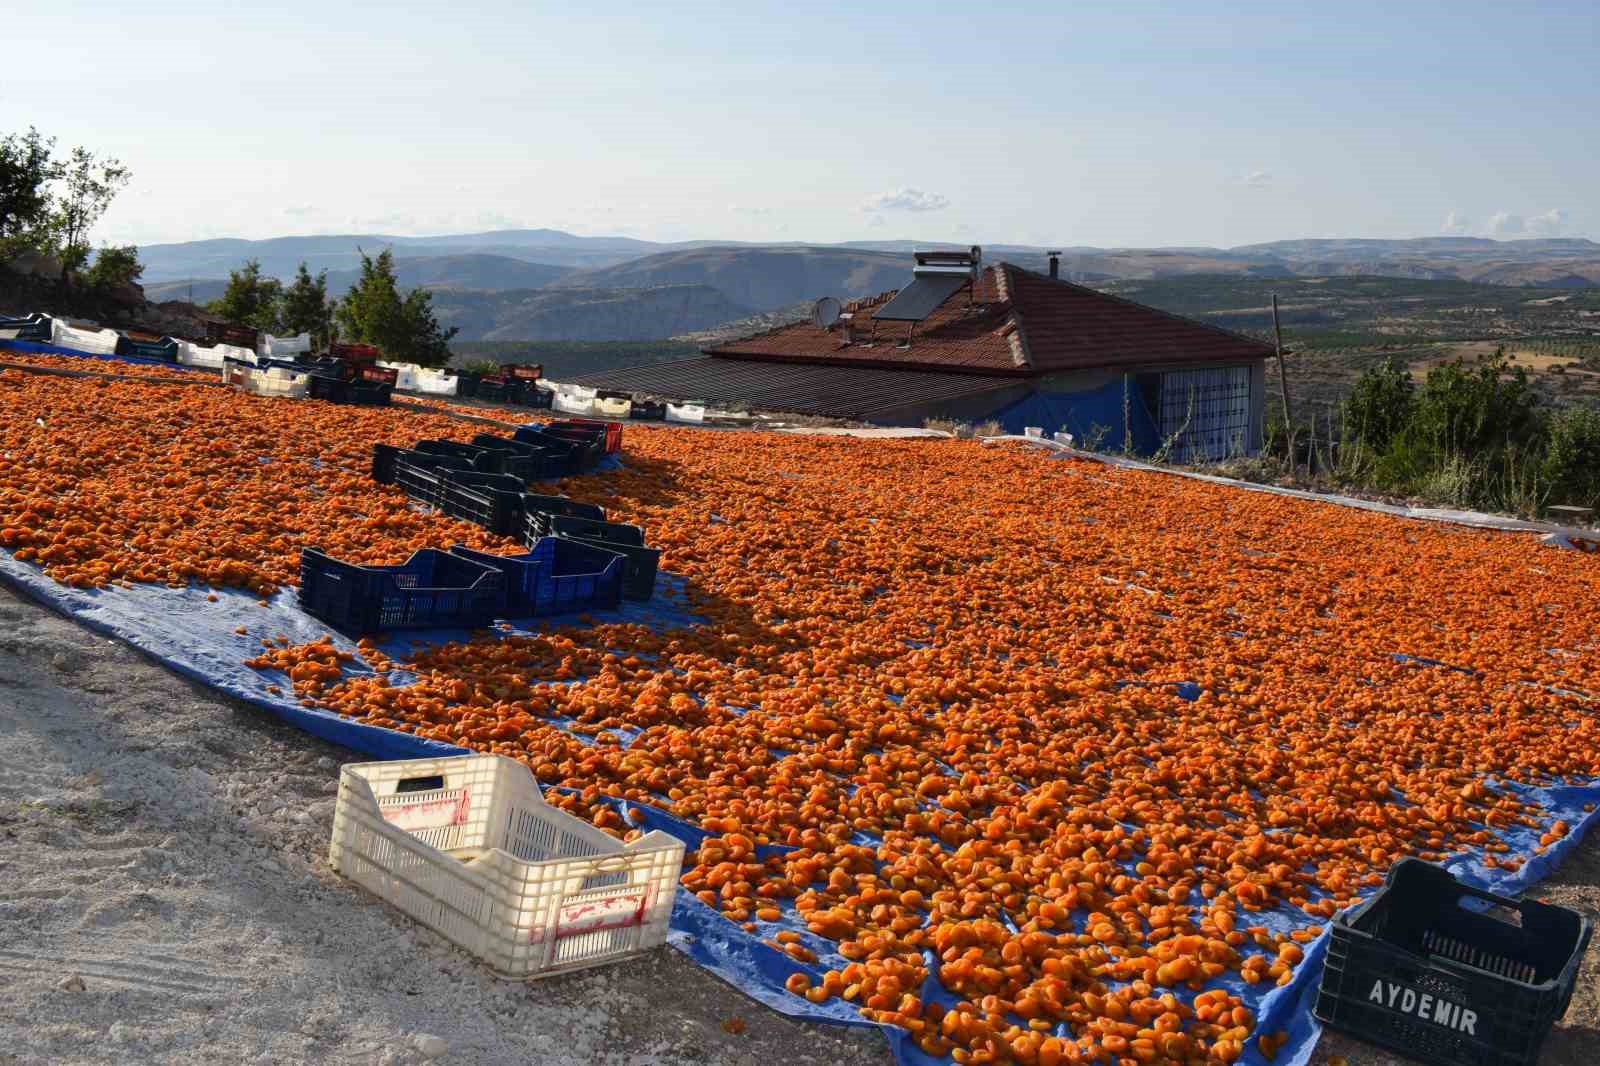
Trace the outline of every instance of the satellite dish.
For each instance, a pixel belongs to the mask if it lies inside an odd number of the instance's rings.
[[[819,328],[827,329],[838,322],[841,316],[842,307],[840,301],[832,297],[823,297],[816,301],[813,308],[813,321]]]

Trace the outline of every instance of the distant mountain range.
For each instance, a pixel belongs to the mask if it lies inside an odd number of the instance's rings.
[[[909,280],[913,247],[958,247],[948,243],[899,241],[769,245],[706,241],[666,244],[623,237],[582,237],[556,230],[534,229],[423,237],[360,234],[273,238],[259,241],[225,239],[141,247],[147,295],[152,299],[187,299],[191,282],[198,302],[221,292],[221,278],[251,257],[260,260],[265,273],[288,278],[302,260],[313,270],[329,269],[330,292],[341,295],[357,275],[360,253],[393,248],[401,284],[433,289],[443,322],[461,327],[463,340],[612,340],[657,338],[716,326],[706,315],[758,316],[827,295],[848,299],[897,287]],[[1230,248],[1188,247],[1137,249],[1062,247],[1061,276],[1085,284],[1210,274],[1261,277],[1382,276],[1544,287],[1600,287],[1600,243],[1574,237],[1504,241],[1465,237],[1438,237],[1407,240],[1326,239],[1281,241]],[[1045,247],[992,245],[984,248],[985,261],[1004,259],[1042,271],[1046,265]]]

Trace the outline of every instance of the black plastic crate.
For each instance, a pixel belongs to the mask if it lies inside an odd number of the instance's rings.
[[[634,525],[552,514],[535,510],[525,512],[525,543],[534,544],[540,539],[555,536],[617,552],[626,557],[622,594],[626,599],[645,600],[652,598],[659,565],[660,549],[644,546],[642,529]]]
[[[383,484],[397,484],[396,466],[402,463],[428,471],[440,469],[474,470],[471,461],[458,456],[427,453],[381,443],[373,445],[372,478]]]
[[[592,419],[574,419],[554,420],[547,424],[547,428],[553,430],[580,430],[593,434],[598,434],[606,454],[615,453],[621,451],[624,427],[621,422]],[[612,393],[599,393],[604,397],[615,396],[627,400],[627,395]]]
[[[1391,867],[1383,888],[1350,912],[1335,918],[1313,1014],[1328,1026],[1435,1066],[1533,1066],[1549,1029],[1566,1011],[1592,930],[1588,920],[1571,910],[1535,901],[1511,899],[1464,885],[1442,868],[1407,857]]]
[[[415,552],[406,563],[396,566],[367,566],[338,560],[312,547],[301,551],[299,602],[304,610],[343,631],[357,635],[390,630],[443,627],[480,628],[487,626],[501,610],[505,596],[505,577],[500,571],[443,551],[424,549]]]
[[[540,422],[529,426],[519,427],[514,434],[516,439],[552,447],[562,447],[578,470],[593,468],[605,454],[604,434],[572,428],[552,428]]]
[[[545,478],[560,477],[575,473],[577,468],[564,449],[558,452],[554,449],[489,434],[477,434],[472,441],[473,445],[493,451],[510,451],[523,460],[516,464],[508,464],[504,472],[519,474],[529,481]]]
[[[666,416],[666,404],[662,402],[633,400],[629,417],[635,420],[652,421],[664,421]]]
[[[510,475],[475,472],[450,471],[444,473],[439,506],[445,514],[479,524],[489,531],[500,535],[515,536],[521,532],[522,518],[521,498],[525,484]]]
[[[481,435],[471,445],[450,441],[425,440],[416,442],[415,450],[468,458],[473,464],[473,468],[481,472],[503,474],[516,478],[526,487],[526,481],[542,477],[543,463],[539,456],[525,454],[505,446],[509,441]],[[476,443],[481,438],[495,443]]]
[[[474,371],[456,370],[457,386],[456,397],[461,398],[473,398],[477,396],[480,382],[480,374]]]
[[[553,401],[553,392],[525,382],[523,391],[517,402],[524,406],[536,409],[551,409]]]
[[[564,496],[524,493],[522,499],[524,512],[539,511],[549,514],[605,521],[606,516],[603,508],[597,505],[579,502]]]
[[[384,406],[390,404],[392,397],[392,386],[358,380],[347,380],[328,373],[308,373],[308,392],[311,397],[333,403],[369,406]]]
[[[520,555],[502,556],[481,552],[459,545],[450,548],[452,553],[502,572],[506,582],[504,617],[515,618],[539,616],[600,608],[616,608],[620,601],[625,558],[616,552],[558,538],[546,538],[534,544],[529,552]]]
[[[535,446],[559,457],[560,477],[575,474],[598,461],[596,453],[586,443],[544,433],[539,424],[517,428],[512,436],[515,441]]]
[[[50,342],[53,335],[53,322],[49,316],[37,312],[24,316],[7,316],[0,319],[0,335],[7,339],[44,343]]]

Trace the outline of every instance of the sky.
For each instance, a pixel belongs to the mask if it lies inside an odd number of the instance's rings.
[[[1600,236],[1600,4],[1389,1],[1069,4],[898,2],[575,4],[518,0],[243,4],[21,0],[6,15],[6,60],[0,67],[0,133],[33,127],[123,160],[135,178],[94,235],[111,244],[354,232],[418,235],[538,227],[657,240],[835,241],[900,239],[1072,246],[1224,246],[1307,237]]]

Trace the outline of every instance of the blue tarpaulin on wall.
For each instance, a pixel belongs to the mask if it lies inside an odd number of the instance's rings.
[[[1079,447],[1121,451],[1130,437],[1134,454],[1151,455],[1160,447],[1160,436],[1136,386],[1126,378],[1107,384],[1100,389],[1076,393],[1034,392],[992,415],[1009,433],[1022,434],[1026,427],[1041,427],[1047,436],[1056,432],[1070,432]]]

